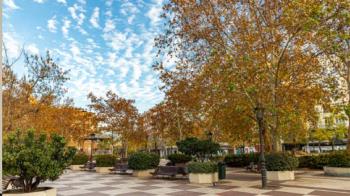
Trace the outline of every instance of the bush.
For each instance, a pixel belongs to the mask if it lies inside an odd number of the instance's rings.
[[[45,134],[35,135],[33,130],[26,132],[22,133],[18,131],[14,134],[9,135],[3,146],[3,169],[4,175],[19,176],[19,179],[24,186],[24,192],[30,192],[35,191],[40,183],[49,180],[56,180],[62,174],[64,170],[71,162],[73,157],[76,152],[75,150],[66,148],[66,142],[64,137],[54,134],[50,136],[50,141]]]
[[[156,168],[159,164],[160,159],[159,155],[152,153],[138,152],[131,155],[128,160],[128,166],[130,169],[137,170],[144,170]]]
[[[171,163],[175,164],[180,163],[186,163],[190,161],[191,161],[192,157],[190,155],[180,154],[172,154],[168,156],[168,158],[171,162]]]
[[[266,155],[266,165],[267,171],[291,171],[295,170],[298,166],[299,162],[297,158],[293,156],[287,154],[277,153],[272,153],[274,154],[270,154]]]
[[[82,165],[86,163],[87,163],[89,156],[84,153],[77,153],[73,158],[72,163],[70,164],[75,165]]]
[[[187,155],[194,156],[195,156],[200,159],[203,160],[209,156],[214,155],[216,155],[220,150],[220,145],[210,140],[199,140],[198,138],[190,137],[183,140],[176,142],[177,148],[178,146],[179,151]]]
[[[212,162],[192,162],[188,164],[188,167],[189,173],[214,173],[218,171],[218,167],[216,163]]]
[[[96,167],[113,167],[115,165],[116,161],[116,157],[112,155],[107,154],[105,155],[96,155]]]
[[[327,166],[334,167],[350,167],[350,154],[345,151],[343,152],[335,152],[328,155],[329,159],[328,158],[329,162],[325,165]]]
[[[323,154],[319,155],[315,155],[305,156],[299,157],[299,163],[300,161],[299,167],[304,168],[317,169],[321,169],[328,164],[329,160],[329,155],[327,154]]]
[[[257,163],[259,162],[259,154],[257,153],[249,153],[251,154],[246,154],[232,155],[228,155],[224,158],[224,162],[230,167],[244,167],[248,165],[252,162]]]

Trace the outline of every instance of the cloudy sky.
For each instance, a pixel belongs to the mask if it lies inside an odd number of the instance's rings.
[[[73,98],[76,106],[85,107],[88,102],[86,97],[89,92],[102,96],[108,90],[112,90],[122,97],[136,100],[136,105],[141,112],[146,110],[162,100],[163,96],[158,88],[159,82],[157,76],[152,69],[152,64],[155,58],[154,37],[161,31],[162,23],[160,16],[163,0],[31,0],[4,0],[3,17],[3,37],[10,57],[18,56],[18,49],[22,46],[32,53],[45,54],[45,50],[50,50],[63,68],[70,70],[69,76],[71,80],[66,83],[68,90],[67,96]],[[23,69],[22,65],[16,65],[15,70],[20,74]]]

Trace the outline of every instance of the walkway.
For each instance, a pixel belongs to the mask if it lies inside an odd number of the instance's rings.
[[[142,179],[130,176],[111,174],[98,174],[91,172],[72,172],[70,171],[65,174],[57,181],[44,183],[42,186],[52,186],[58,188],[58,195],[91,196],[119,195],[136,196],[162,195],[183,196],[198,196],[196,195],[211,196],[217,195],[224,196],[254,196],[258,195],[283,196],[299,196],[303,195],[316,196],[350,196],[350,178],[324,177],[321,171],[299,171],[296,176],[296,180],[279,183],[269,183],[269,188],[264,190],[260,189],[260,178],[259,174],[245,172],[243,169],[229,169],[227,173],[228,179],[221,182],[214,187],[211,185],[194,185],[185,180],[151,179]]]

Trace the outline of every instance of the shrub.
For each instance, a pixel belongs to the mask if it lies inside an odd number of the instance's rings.
[[[270,154],[266,155],[266,167],[268,171],[291,171],[295,170],[298,166],[299,162],[297,158],[287,154],[277,153],[272,153],[274,154]]]
[[[97,155],[96,158],[96,166],[99,167],[113,167],[115,165],[116,161],[116,157],[112,155],[107,154],[105,155]]]
[[[183,140],[176,142],[177,148],[178,146],[179,151],[187,155],[194,156],[195,156],[200,159],[203,160],[207,157],[212,155],[216,155],[220,150],[220,145],[210,140],[199,140],[198,138],[190,137]]]
[[[35,191],[40,183],[49,180],[56,180],[63,172],[66,167],[70,164],[75,153],[75,150],[66,148],[66,142],[64,137],[54,134],[50,136],[50,141],[45,134],[35,135],[33,130],[22,133],[18,131],[14,134],[10,134],[3,146],[3,171],[5,175],[19,176],[19,179],[24,186],[24,192],[30,192]]]
[[[82,165],[86,163],[87,163],[89,156],[84,153],[77,153],[73,158],[72,163],[70,164],[75,165]]]
[[[192,162],[188,164],[188,169],[190,173],[213,173],[218,171],[218,167],[216,163],[212,162]]]
[[[224,158],[224,162],[230,167],[244,167],[248,165],[252,162],[257,163],[259,162],[259,154],[257,153],[249,153],[251,154],[246,154],[232,155],[228,155]]]
[[[131,155],[128,160],[128,166],[130,169],[137,170],[144,170],[156,168],[159,164],[160,159],[159,156],[159,155],[152,153],[138,152]]]
[[[299,167],[302,167],[314,169],[321,169],[328,164],[329,160],[329,155],[327,154],[323,154],[319,155],[315,155],[305,156],[299,157],[299,163],[300,161]]]
[[[326,166],[335,167],[350,167],[350,154],[345,151],[343,152],[335,152],[328,155],[329,159],[328,160],[328,164],[327,162]]]
[[[186,163],[190,161],[191,161],[192,157],[190,155],[180,154],[172,154],[168,156],[168,158],[171,162],[172,163],[174,164],[179,163]]]

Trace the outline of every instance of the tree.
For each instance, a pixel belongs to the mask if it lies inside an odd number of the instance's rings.
[[[169,70],[160,62],[155,66],[157,71],[160,71],[163,82],[171,89],[178,81],[194,81],[194,78],[202,80],[198,83],[208,89],[203,95],[211,95],[212,100],[207,99],[198,103],[209,107],[199,115],[205,117],[210,111],[214,111],[211,118],[215,120],[215,107],[222,108],[230,100],[235,100],[230,107],[242,111],[249,122],[256,122],[255,108],[265,107],[264,123],[267,127],[265,137],[269,139],[273,151],[281,151],[281,140],[284,134],[280,123],[288,123],[292,127],[296,123],[304,123],[308,121],[285,121],[292,112],[297,117],[306,117],[313,121],[314,106],[326,97],[321,79],[323,68],[318,59],[319,53],[314,50],[311,43],[313,33],[312,29],[316,24],[310,16],[314,10],[314,4],[318,5],[316,1],[309,4],[304,4],[300,1],[235,1],[195,1],[191,2],[171,1],[165,6],[164,16],[167,21],[167,28],[164,34],[158,38],[157,43],[161,55],[169,54],[177,57],[178,61],[175,69]],[[224,96],[217,96],[220,92]],[[218,101],[222,102],[220,104],[214,103]]]
[[[122,157],[127,157],[128,146],[128,142],[130,138],[135,133],[137,126],[137,122],[139,115],[137,109],[134,105],[134,100],[129,100],[118,96],[111,91],[106,92],[106,98],[97,97],[91,93],[88,96],[91,102],[92,103],[88,106],[96,113],[97,119],[100,123],[100,130],[111,131],[112,133],[116,133],[120,134],[123,151]],[[113,150],[113,144],[112,146],[112,152]]]
[[[54,61],[49,52],[43,57],[36,55],[30,55],[25,51],[23,50],[20,56],[12,62],[7,58],[6,52],[6,48],[4,48],[5,54],[3,65],[3,130],[6,132],[13,131],[19,128],[24,128],[27,122],[26,117],[37,114],[44,106],[52,104],[59,99],[64,92],[63,84],[67,79],[67,71],[63,71],[58,64]],[[19,77],[13,72],[12,67],[20,59],[21,59],[22,54],[24,59],[24,65],[27,69],[25,76]]]
[[[319,50],[323,52],[324,56],[324,60],[326,64],[330,65],[331,70],[330,71],[337,79],[336,90],[341,94],[340,97],[335,97],[335,102],[340,100],[340,104],[343,104],[346,115],[350,119],[350,112],[348,112],[350,107],[350,29],[350,3],[348,0],[330,1],[327,0],[322,3],[315,12],[313,19],[318,22],[317,34],[315,42]],[[350,120],[348,121],[348,136],[347,151],[350,152]]]
[[[3,170],[5,175],[19,176],[19,180],[23,186],[23,192],[30,192],[35,191],[40,183],[49,180],[55,180],[62,174],[64,170],[70,163],[75,153],[75,149],[68,149],[65,147],[66,143],[65,139],[61,136],[53,134],[49,140],[45,134],[43,134],[36,136],[33,130],[24,133],[19,131],[12,133],[4,143],[3,160]]]

